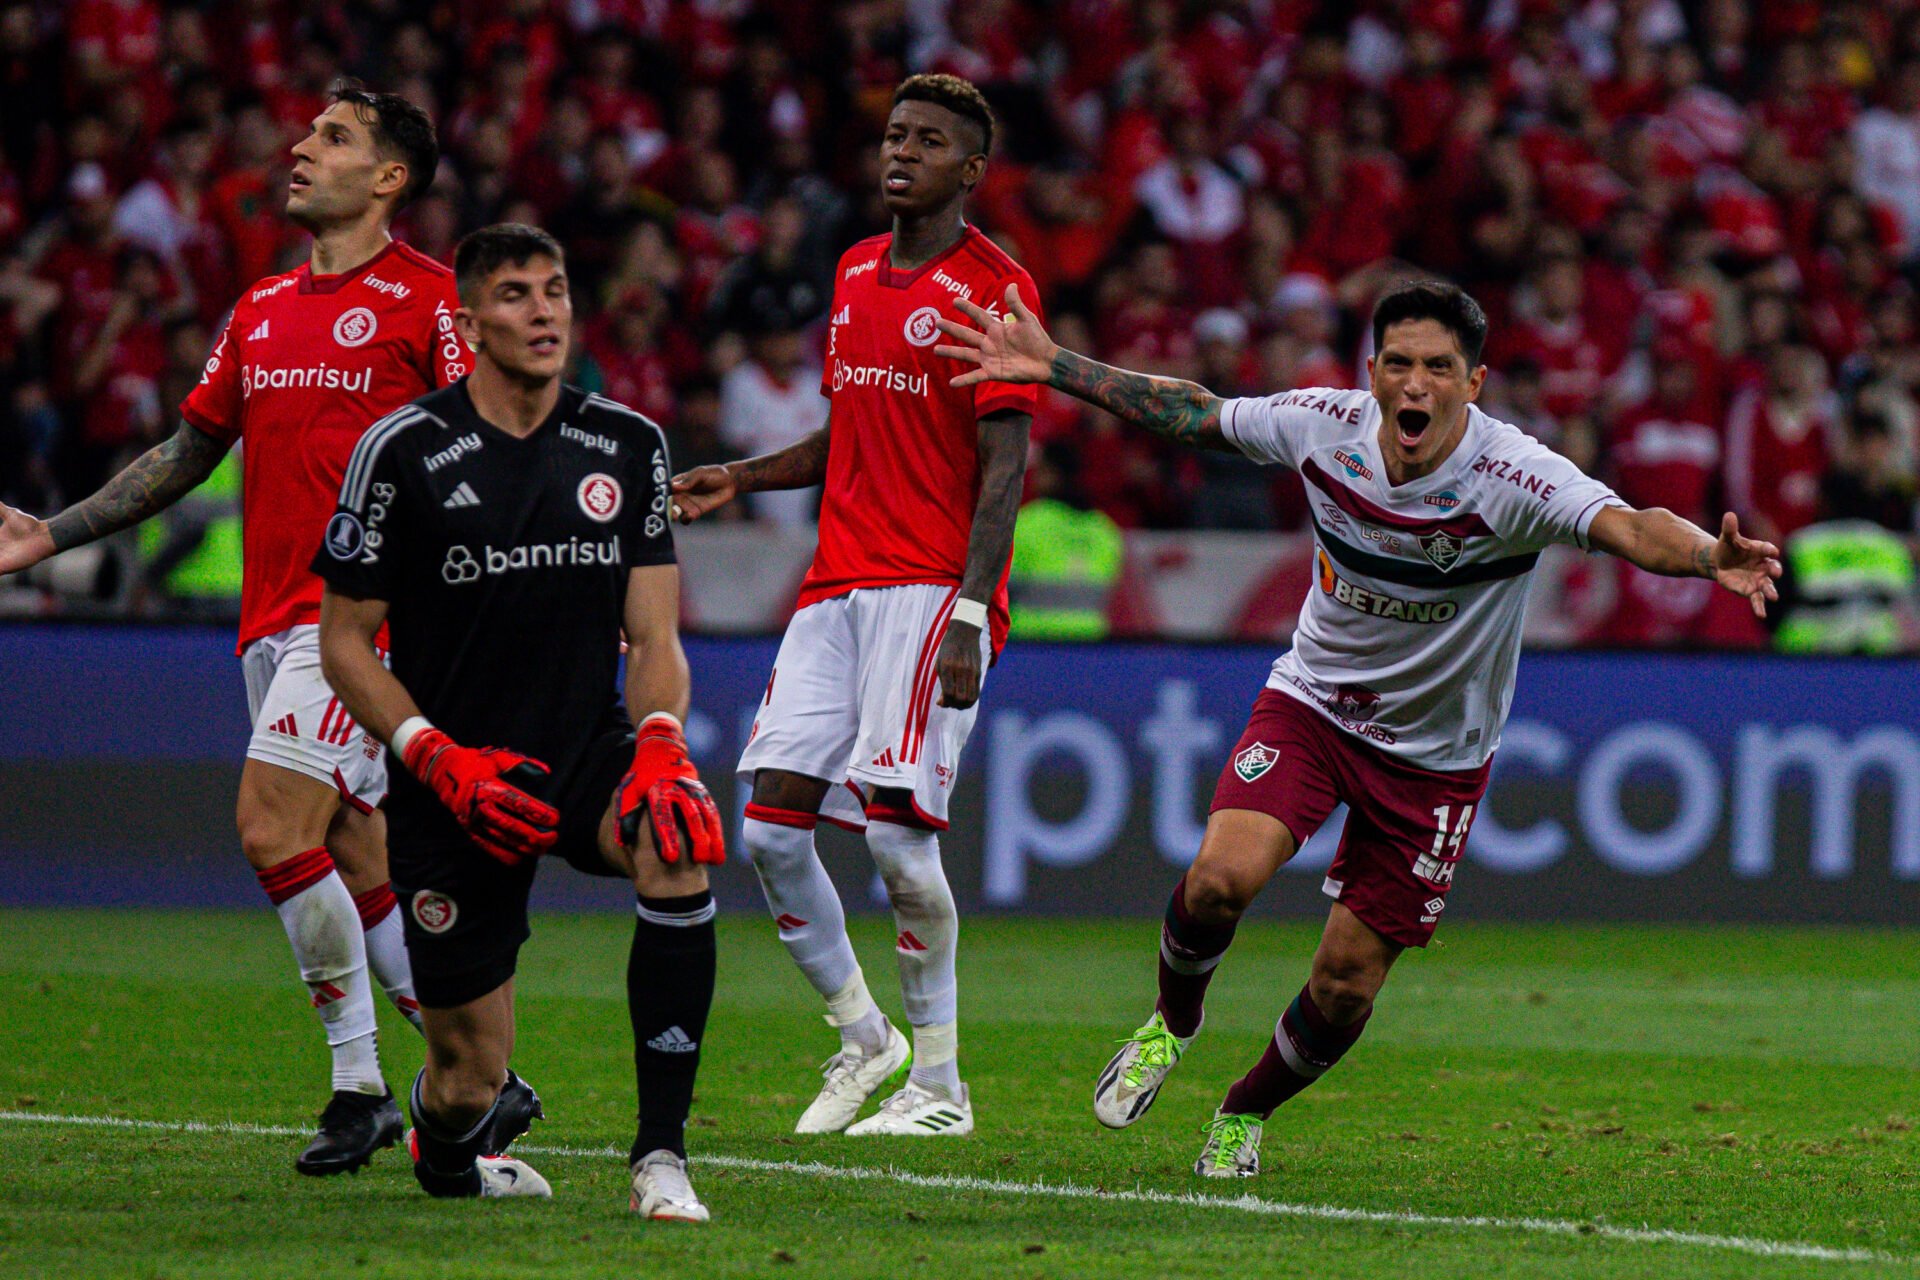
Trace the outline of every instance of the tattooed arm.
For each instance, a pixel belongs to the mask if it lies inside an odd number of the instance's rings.
[[[825,482],[831,424],[830,419],[821,428],[782,450],[723,465],[698,467],[673,477],[672,487],[675,518],[685,525],[722,506],[744,492],[808,488]]]
[[[1240,452],[1222,433],[1220,418],[1223,400],[1193,382],[1143,374],[1111,367],[1067,350],[1054,343],[1011,284],[1006,292],[1007,316],[998,319],[967,300],[956,300],[956,306],[979,326],[973,329],[942,318],[937,325],[955,343],[936,347],[936,353],[976,366],[950,380],[955,388],[984,382],[1043,383],[1093,404],[1165,438],[1194,448]]]
[[[1610,507],[1595,514],[1588,531],[1590,545],[1624,559],[1649,572],[1672,577],[1703,577],[1749,600],[1756,617],[1765,617],[1767,601],[1779,599],[1774,583],[1783,573],[1778,548],[1770,543],[1749,539],[1740,534],[1736,515],[1725,513],[1718,538],[1662,507],[1639,510]]]
[[[1025,474],[1032,418],[1029,414],[1010,410],[992,413],[978,421],[978,447],[981,485],[972,523],[959,598],[990,603],[1009,560]],[[978,700],[982,678],[981,627],[958,620],[950,620],[935,660],[941,690],[940,705],[964,709]]]
[[[174,435],[138,458],[91,496],[44,522],[0,503],[0,574],[22,570],[50,556],[99,539],[136,524],[166,508],[207,479],[230,447],[183,420]]]

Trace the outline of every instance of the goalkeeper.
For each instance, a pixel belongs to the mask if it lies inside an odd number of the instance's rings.
[[[669,464],[661,430],[635,411],[561,383],[572,317],[561,246],[537,228],[505,224],[475,232],[455,252],[459,335],[477,352],[476,373],[382,418],[359,441],[313,568],[325,581],[319,639],[326,676],[355,719],[391,747],[390,852],[427,1037],[427,1063],[412,1087],[410,1146],[419,1183],[434,1196],[551,1195],[547,1181],[525,1163],[485,1148],[514,1036],[514,976],[538,855],[555,855],[589,874],[627,877],[638,895],[627,981],[639,1099],[638,1130],[630,1158],[632,1209],[644,1217],[707,1220],[685,1171],[684,1131],[715,981],[714,909],[705,866],[724,860],[719,814],[689,760],[680,724],[689,703],[689,672],[678,634],[679,577],[666,517]],[[615,689],[622,629],[629,645],[623,704]],[[390,628],[391,672],[376,650],[381,625]]]

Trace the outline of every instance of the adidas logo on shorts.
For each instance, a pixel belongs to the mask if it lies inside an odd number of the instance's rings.
[[[648,1040],[647,1047],[658,1052],[674,1054],[692,1053],[698,1049],[698,1042],[689,1038],[681,1027],[675,1025]]]

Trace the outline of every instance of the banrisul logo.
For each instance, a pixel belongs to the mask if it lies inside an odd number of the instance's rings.
[[[1271,769],[1278,757],[1276,751],[1262,743],[1257,742],[1245,748],[1233,757],[1233,766],[1236,773],[1244,782],[1251,783]]]

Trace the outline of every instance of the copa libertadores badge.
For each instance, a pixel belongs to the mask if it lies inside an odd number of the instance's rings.
[[[1245,782],[1252,782],[1268,771],[1278,759],[1277,752],[1262,743],[1256,742],[1237,753],[1233,759],[1233,766],[1237,775]]]

